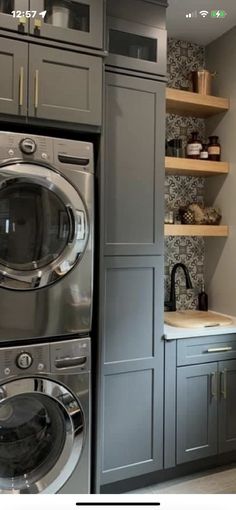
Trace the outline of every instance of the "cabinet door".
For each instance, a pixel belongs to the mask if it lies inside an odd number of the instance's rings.
[[[236,449],[236,360],[219,362],[220,384],[219,418],[219,449],[220,453],[231,451]]]
[[[44,38],[80,45],[102,49],[103,47],[103,28],[104,6],[104,0],[75,0],[65,3],[65,5],[57,0],[30,0],[31,9],[37,11],[36,17],[30,19],[30,30],[31,34]],[[40,16],[40,12],[46,11],[45,17]]]
[[[29,7],[29,0],[0,0],[0,28],[3,29],[14,31],[22,33],[28,32],[28,24],[29,26],[28,18],[26,18],[24,14],[22,17],[23,12],[25,14]],[[16,11],[15,12],[13,17],[12,11]]]
[[[164,158],[165,86],[161,83],[138,78],[115,74],[107,73],[106,78],[106,136],[105,143],[105,255],[159,255],[163,253],[163,244],[164,234],[163,230]]]
[[[101,483],[105,484],[154,471],[163,468],[163,344],[162,340],[163,308],[163,284],[162,280],[163,268],[163,257],[105,257],[103,321],[103,340],[102,347],[104,363],[103,368],[103,389],[99,403],[102,423],[99,435],[102,439],[102,451],[100,457]]]
[[[165,76],[166,72],[167,33],[165,30],[116,18],[108,17],[108,40],[109,54],[107,63],[113,66],[154,74]]]
[[[29,116],[39,118],[75,123],[95,125],[101,125],[102,82],[102,59],[86,55],[34,45],[30,45],[29,76]]]
[[[177,464],[195,460],[210,456],[217,453],[217,363],[206,364],[177,368]]]
[[[10,39],[0,38],[0,67],[1,71],[0,76],[0,113],[13,115],[24,116],[27,114],[27,86],[28,52],[28,46],[26,43]]]

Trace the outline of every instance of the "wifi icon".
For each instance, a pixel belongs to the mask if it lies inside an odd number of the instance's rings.
[[[205,10],[203,10],[198,13],[204,18],[209,14],[209,12]]]

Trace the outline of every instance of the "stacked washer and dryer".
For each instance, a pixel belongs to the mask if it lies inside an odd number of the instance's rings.
[[[91,409],[90,380],[91,352],[90,339],[92,316],[94,200],[94,166],[93,145],[90,143],[17,133],[0,132],[0,368],[0,493],[90,493],[90,419]]]

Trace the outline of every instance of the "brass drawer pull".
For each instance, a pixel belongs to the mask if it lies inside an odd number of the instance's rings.
[[[36,70],[35,73],[35,102],[34,104],[36,110],[38,108],[39,98],[39,70]]]
[[[217,372],[212,372],[211,375],[211,398],[216,398],[217,400]]]
[[[227,369],[224,369],[221,373],[221,394],[222,394],[224,399],[227,399]]]
[[[23,105],[23,100],[24,82],[24,67],[22,66],[20,67],[19,84],[19,106],[22,107]]]
[[[219,347],[217,348],[211,348],[207,349],[207,353],[211,353],[224,352],[228,352],[232,350],[232,347]]]

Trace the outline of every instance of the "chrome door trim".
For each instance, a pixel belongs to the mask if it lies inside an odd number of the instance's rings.
[[[55,493],[61,489],[73,472],[78,462],[82,452],[86,434],[86,426],[83,411],[78,400],[65,386],[47,378],[30,377],[26,378],[18,379],[6,383],[0,386],[0,405],[13,397],[28,394],[28,395],[41,394],[53,400],[60,408],[63,414],[65,420],[66,438],[62,451],[57,461],[51,470],[38,481],[30,483],[30,475],[26,480],[23,476],[17,477],[13,488],[13,479],[11,478],[8,485],[5,479],[0,477],[0,494],[43,493]],[[78,414],[82,414],[82,428],[76,426]]]
[[[74,232],[66,247],[58,257],[50,263],[42,267],[38,268],[35,262],[35,269],[29,270],[17,270],[0,263],[0,287],[16,290],[33,290],[53,284],[67,274],[77,263],[82,257],[88,243],[90,228],[88,211],[79,191],[73,186],[69,180],[58,171],[51,166],[37,161],[11,160],[6,160],[0,166],[0,190],[13,183],[27,183],[36,184],[49,190],[55,193],[63,203],[74,219]],[[86,225],[84,239],[79,235],[80,228],[78,211],[84,213],[84,220]]]

